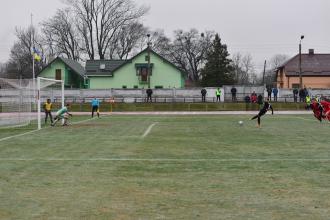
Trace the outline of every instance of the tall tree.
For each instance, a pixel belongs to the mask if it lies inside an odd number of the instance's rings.
[[[231,64],[232,61],[229,58],[229,54],[227,50],[227,46],[221,43],[221,40],[218,34],[216,34],[211,48],[207,55],[207,62],[202,70],[202,86],[209,86],[216,87],[228,84],[233,84],[234,80],[233,68]]]
[[[10,54],[10,58],[7,64],[6,72],[11,76],[8,77],[15,78],[21,77],[26,78],[32,78],[32,62],[33,64],[32,55],[32,46],[39,52],[41,56],[45,53],[41,43],[40,37],[34,27],[30,27],[26,29],[20,28],[16,28],[16,34],[17,39],[13,46],[12,46]],[[41,69],[44,64],[44,60],[42,58],[39,62],[35,62],[35,74]]]
[[[232,60],[233,72],[235,76],[235,83],[237,84],[244,85],[254,83],[252,82],[257,80],[255,80],[256,78],[255,67],[252,56],[249,54],[242,55],[241,53],[236,53],[232,56]]]
[[[97,53],[100,59],[105,59],[107,51],[112,42],[115,42],[115,38],[120,30],[134,21],[138,21],[148,10],[148,8],[142,6],[138,7],[130,0],[67,0],[68,5],[73,8],[76,14],[78,30],[84,43],[84,49],[92,61]]]
[[[169,59],[181,69],[188,73],[188,76],[192,81],[197,82],[201,79],[201,70],[206,59],[206,55],[212,43],[213,36],[214,36],[213,32],[208,31],[205,33],[199,33],[195,28],[187,32],[180,30],[175,31],[175,38],[170,50]]]
[[[68,8],[62,9],[57,10],[56,15],[42,23],[42,31],[44,38],[45,43],[48,47],[48,49],[50,56],[54,56],[63,55],[66,57],[77,61],[80,60],[80,54],[79,37],[76,36],[77,30],[74,24],[74,19],[70,10]]]

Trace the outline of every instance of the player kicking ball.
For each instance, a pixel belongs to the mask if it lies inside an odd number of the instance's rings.
[[[267,113],[268,110],[271,110],[272,111],[272,115],[274,114],[273,111],[273,109],[271,105],[268,101],[265,101],[263,107],[259,112],[257,115],[252,118],[251,119],[251,120],[258,119],[258,122],[257,127],[260,128],[261,128],[261,120],[260,118]]]
[[[68,123],[69,116],[73,116],[72,114],[68,112],[68,108],[71,106],[68,104],[66,104],[66,106],[59,110],[56,114],[55,119],[54,117],[54,121],[51,125],[51,126],[55,126],[55,125],[59,120],[64,119],[64,121],[63,126],[67,126],[68,125],[67,121]]]

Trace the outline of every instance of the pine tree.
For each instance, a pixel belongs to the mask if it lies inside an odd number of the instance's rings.
[[[216,35],[211,48],[207,55],[207,62],[205,66],[202,71],[202,85],[210,87],[218,87],[224,85],[232,84],[234,81],[233,68],[231,64],[231,60],[228,58],[229,54],[227,50],[227,46],[225,44],[221,44],[221,40],[218,34]]]

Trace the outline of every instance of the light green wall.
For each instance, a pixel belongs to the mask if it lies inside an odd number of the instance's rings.
[[[42,70],[42,72],[38,75],[41,77],[55,79],[57,69],[61,69],[61,79],[65,81],[64,82],[65,86],[70,87],[72,86],[74,88],[84,88],[84,85],[83,78],[78,75],[71,70],[69,70],[65,64],[60,60],[57,60],[52,63],[46,68]]]
[[[114,77],[89,77],[90,81],[90,89],[121,88],[124,86],[127,86],[127,88],[134,88],[134,86],[138,86],[138,88],[146,88],[149,86],[146,84],[140,84],[139,78],[136,74],[136,69],[135,64],[146,64],[145,57],[147,55],[147,51],[132,60],[132,62],[125,65],[116,71],[114,73]],[[163,86],[163,88],[184,88],[184,79],[181,72],[176,68],[164,61],[159,57],[151,52],[151,63],[153,63],[152,75],[150,79],[150,87],[155,89],[155,86]]]
[[[66,79],[66,71],[67,73],[66,67],[64,63],[58,60],[57,60],[54,62],[46,68],[42,70],[42,72],[38,75],[41,77],[55,79],[56,71],[56,69],[61,69],[61,78],[62,80]],[[67,82],[68,81],[65,81],[65,85]]]

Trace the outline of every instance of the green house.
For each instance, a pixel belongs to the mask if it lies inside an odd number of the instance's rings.
[[[87,80],[85,76],[85,71],[82,65],[76,61],[60,57],[57,57],[45,67],[42,69],[38,75],[40,77],[49,78],[59,80],[64,80],[65,87],[68,88],[86,88],[88,87],[87,82]]]
[[[86,74],[88,78],[90,90],[91,89],[127,88],[129,89],[136,88],[183,88],[185,84],[185,73],[180,70],[179,68],[151,49],[147,48],[129,60],[90,60],[86,62]],[[149,60],[149,53],[150,55],[150,63]]]

